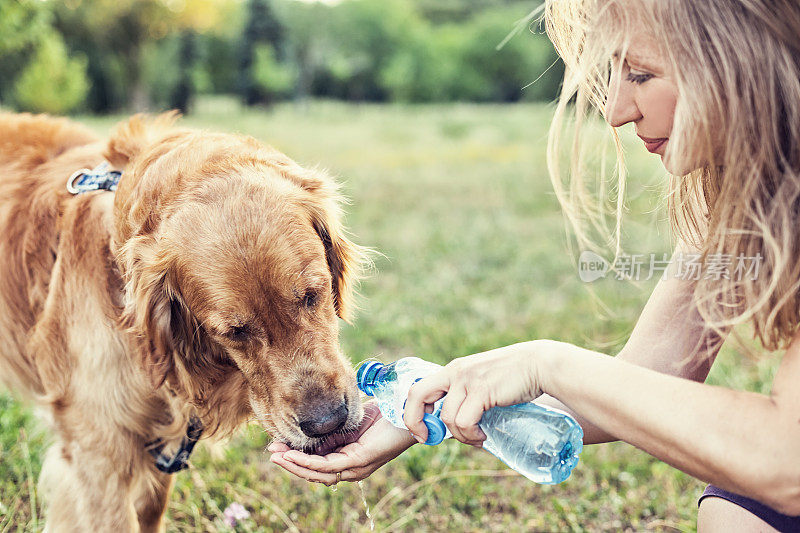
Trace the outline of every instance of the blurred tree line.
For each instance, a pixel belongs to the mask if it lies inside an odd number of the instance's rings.
[[[500,49],[496,48],[539,2],[512,0],[345,0],[327,3],[291,0],[0,0],[0,104],[20,109],[58,113],[77,111],[105,112],[173,107],[188,111],[197,94],[237,94],[246,105],[267,105],[275,101],[315,97],[362,101],[395,101],[404,102],[552,100],[563,73],[548,39],[539,28],[526,26]]]

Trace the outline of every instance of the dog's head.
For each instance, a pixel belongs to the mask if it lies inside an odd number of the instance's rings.
[[[306,170],[276,151],[246,137],[173,129],[171,116],[163,116],[150,123],[137,116],[120,126],[110,141],[107,158],[124,173],[115,197],[113,244],[126,284],[125,326],[137,337],[143,365],[155,385],[166,385],[200,410],[205,426],[226,431],[253,415],[272,435],[296,448],[310,449],[322,444],[329,435],[356,429],[362,415],[353,369],[338,347],[338,317],[346,319],[351,308],[352,288],[365,252],[346,238],[340,221],[339,198],[334,182],[320,172]]]

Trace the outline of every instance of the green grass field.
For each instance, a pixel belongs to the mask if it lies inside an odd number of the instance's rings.
[[[387,360],[411,354],[443,363],[455,357],[533,338],[556,338],[614,354],[624,344],[654,282],[639,286],[608,279],[593,285],[597,295],[614,313],[605,315],[579,277],[567,250],[562,218],[545,169],[544,156],[550,108],[543,105],[398,107],[312,103],[304,107],[286,105],[269,112],[239,109],[233,101],[206,100],[185,124],[213,129],[244,132],[270,143],[305,165],[322,165],[340,178],[351,201],[346,219],[356,241],[380,251],[375,272],[361,284],[361,310],[352,326],[342,324],[342,345],[355,363],[372,356]],[[569,481],[557,486],[538,486],[515,474],[489,454],[453,441],[432,448],[416,446],[362,483],[377,531],[691,531],[695,529],[696,499],[704,484],[623,443],[589,447]],[[168,513],[168,531],[226,531],[221,511],[234,501],[249,509],[252,518],[236,527],[241,531],[370,531],[359,486],[343,482],[336,491],[296,479],[267,461],[268,435],[250,426],[223,447],[199,447],[190,470],[178,474]],[[35,484],[49,436],[28,407],[0,394],[0,531],[40,531],[43,526]],[[670,248],[662,197],[664,177],[658,161],[628,135],[630,211],[625,228],[626,249],[636,253],[666,252]],[[711,382],[742,389],[768,391],[775,360],[751,361],[726,348],[712,372]],[[104,134],[119,117],[82,119]]]

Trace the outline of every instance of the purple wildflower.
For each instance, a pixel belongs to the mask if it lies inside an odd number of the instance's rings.
[[[238,503],[233,502],[223,511],[225,524],[231,527],[235,527],[238,522],[249,518],[250,514],[245,507]]]

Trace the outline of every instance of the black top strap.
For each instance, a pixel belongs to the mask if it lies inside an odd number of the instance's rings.
[[[148,450],[155,459],[155,465],[157,469],[167,474],[171,474],[188,468],[188,461],[195,445],[201,436],[203,431],[203,427],[201,421],[196,417],[191,417],[187,428],[186,435],[182,438],[180,446],[173,456],[168,456],[163,453],[165,443],[159,439],[147,446],[154,446]]]

